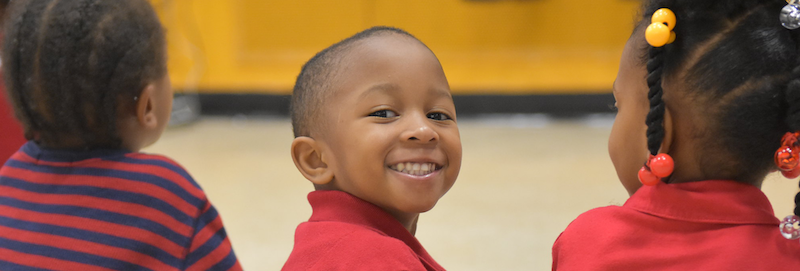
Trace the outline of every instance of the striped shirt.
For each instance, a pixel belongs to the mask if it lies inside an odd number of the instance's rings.
[[[0,168],[0,270],[241,270],[219,215],[199,186],[181,166],[164,156],[113,150],[98,150],[79,152],[42,149],[33,142],[28,142]]]

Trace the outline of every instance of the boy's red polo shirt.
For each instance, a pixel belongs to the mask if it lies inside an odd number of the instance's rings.
[[[314,191],[307,196],[313,210],[312,215],[308,222],[301,223],[296,230],[294,248],[282,270],[443,270],[425,250],[415,237],[408,232],[397,220],[377,206],[341,191]]]
[[[581,215],[571,223],[556,241],[553,248],[553,270],[738,270],[800,270],[800,242],[783,238],[778,230],[779,221],[774,215],[772,207],[766,196],[755,186],[729,181],[715,181],[643,186],[622,206],[612,206],[593,209]]]

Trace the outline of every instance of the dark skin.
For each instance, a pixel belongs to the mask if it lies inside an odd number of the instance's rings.
[[[421,212],[429,211],[455,182],[461,163],[461,144],[456,122],[455,108],[444,73],[436,57],[422,44],[412,38],[395,34],[387,34],[363,39],[350,51],[341,76],[336,80],[320,119],[322,124],[311,130],[310,136],[297,137],[292,144],[292,157],[299,171],[320,190],[334,190],[343,191],[374,204],[389,213],[413,235]],[[398,164],[421,166],[413,172],[398,168]]]
[[[724,167],[735,166],[730,163],[721,162],[714,157],[731,157],[715,145],[707,144],[711,135],[708,131],[711,124],[708,119],[703,117],[711,115],[703,99],[688,94],[687,87],[679,82],[685,82],[684,75],[680,73],[664,79],[664,90],[663,99],[666,105],[664,124],[665,136],[659,152],[669,154],[676,164],[673,173],[666,181],[670,183],[683,183],[707,180],[727,180],[733,178],[725,175]],[[628,41],[624,50],[617,79],[614,85],[614,93],[619,111],[609,141],[609,152],[622,184],[631,196],[641,185],[636,177],[638,170],[644,165],[649,153],[646,146],[646,132],[645,118],[649,109],[649,102],[647,98],[648,89],[645,80],[647,73],[646,68],[640,57],[648,47],[643,36],[645,28],[639,27]],[[753,180],[735,180],[748,183],[760,188],[766,173]]]
[[[153,144],[158,140],[168,124],[170,117],[172,108],[173,92],[168,74],[165,74],[162,78],[149,84],[144,88],[133,102],[135,105],[126,112],[122,112],[120,117],[117,121],[117,129],[122,140],[121,148],[133,152],[137,152],[143,148]]]

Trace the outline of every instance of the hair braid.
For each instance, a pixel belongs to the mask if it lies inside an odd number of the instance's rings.
[[[95,122],[102,123],[105,116],[96,110],[99,101],[98,96],[102,95],[105,91],[94,91],[96,83],[85,78],[95,78],[88,68],[88,63],[84,61],[71,64],[60,61],[47,73],[55,75],[56,80],[51,80],[49,89],[62,89],[64,102],[57,105],[58,113],[70,116],[62,122],[58,130],[65,130],[77,135],[84,145],[89,145],[93,142],[98,142],[97,130]],[[50,59],[66,59],[88,59],[90,53],[93,48],[90,36],[100,18],[102,10],[93,1],[70,1],[66,3],[60,3],[63,7],[59,8],[59,17],[64,17],[69,12],[74,12],[77,16],[73,19],[63,20],[51,26],[53,31],[59,31],[50,36],[57,37],[61,35],[61,39],[74,41],[58,47],[49,46]],[[80,98],[90,101],[79,106],[70,106],[79,103]],[[72,65],[75,71],[71,73],[58,72],[71,68]],[[70,92],[79,93],[79,95],[70,94]],[[80,131],[92,131],[86,133]]]
[[[665,134],[663,125],[665,109],[665,105],[662,98],[663,93],[662,80],[664,57],[663,48],[657,47],[652,47],[649,51],[649,59],[647,63],[647,70],[648,72],[647,81],[649,89],[648,95],[648,99],[650,103],[650,109],[646,117],[647,133],[647,143],[649,152],[653,155],[657,154]]]
[[[38,27],[39,31],[35,41],[37,49],[34,60],[34,81],[38,84],[34,88],[36,94],[35,99],[42,104],[46,104],[47,108],[40,109],[44,117],[44,124],[47,124],[45,131],[67,131],[74,133],[80,130],[76,124],[77,120],[74,111],[83,106],[75,106],[76,97],[70,91],[74,84],[68,77],[62,75],[57,71],[73,68],[78,71],[79,62],[64,61],[74,55],[75,48],[72,44],[64,42],[57,46],[50,46],[54,41],[65,40],[73,40],[85,26],[84,24],[74,24],[72,28],[64,28],[63,22],[54,19],[64,13],[60,9],[64,6],[74,5],[74,1],[55,0],[50,2],[41,15],[41,21]],[[46,142],[58,142],[60,137],[54,133],[46,132],[41,135]],[[76,16],[86,16],[81,12],[76,10]],[[68,116],[61,119],[57,116]]]
[[[118,148],[122,141],[116,127],[119,114],[131,114],[132,103],[120,103],[132,100],[146,85],[166,75],[166,57],[164,32],[157,16],[148,2],[143,0],[30,0],[11,2],[8,23],[6,27],[7,38],[3,47],[4,75],[8,84],[8,92],[17,114],[25,128],[26,137],[48,147],[83,148]]]
[[[4,69],[8,88],[7,94],[15,104],[20,106],[15,106],[16,116],[26,125],[25,134],[26,139],[34,139],[34,131],[42,130],[44,126],[40,114],[34,110],[35,103],[30,95],[32,93],[25,91],[14,91],[18,89],[28,89],[36,82],[28,79],[28,73],[32,73],[34,68],[30,63],[21,59],[27,54],[35,54],[36,52],[29,49],[36,48],[33,39],[38,30],[35,26],[40,18],[38,11],[44,10],[44,3],[38,2],[29,2],[19,7],[19,16],[13,18],[9,25],[20,25],[20,28],[13,28],[8,31],[4,40],[4,48],[11,48],[3,58],[4,62]]]
[[[791,78],[785,90],[786,101],[788,105],[786,123],[790,131],[800,131],[800,66],[796,66],[792,71]],[[794,198],[795,205],[794,214],[800,216],[800,191]]]

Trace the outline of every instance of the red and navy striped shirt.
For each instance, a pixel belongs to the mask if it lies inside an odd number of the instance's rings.
[[[42,149],[33,142],[28,142],[0,168],[0,270],[241,270],[219,215],[199,186],[181,166],[164,156],[113,150],[99,150],[79,152]]]

